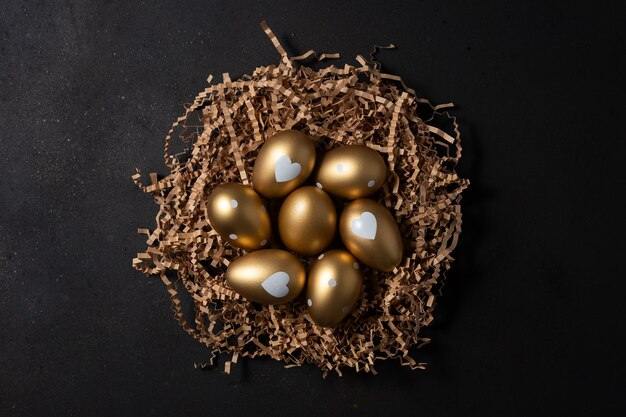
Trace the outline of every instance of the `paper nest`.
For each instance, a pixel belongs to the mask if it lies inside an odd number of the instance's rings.
[[[429,339],[419,336],[421,327],[431,323],[437,295],[461,231],[461,193],[469,184],[454,172],[462,151],[455,118],[439,111],[453,104],[434,106],[406,86],[399,77],[381,73],[379,63],[356,56],[360,66],[327,67],[317,70],[295,63],[313,56],[318,59],[337,58],[338,54],[316,56],[314,50],[298,57],[290,58],[266,24],[261,24],[281,56],[280,64],[257,68],[253,73],[233,82],[226,73],[222,82],[206,88],[174,123],[165,140],[165,162],[171,172],[161,180],[153,173],[149,185],[142,184],[140,170],[132,177],[138,187],[152,196],[159,207],[155,230],[138,229],[148,236],[147,250],[133,259],[133,267],[149,275],[158,275],[166,285],[178,321],[188,333],[211,349],[211,365],[216,353],[231,354],[224,366],[227,373],[240,356],[253,358],[267,356],[284,362],[288,367],[311,363],[319,367],[325,376],[333,370],[340,376],[344,367],[375,373],[375,360],[395,358],[413,369],[425,367],[409,356],[410,348],[427,343]],[[388,274],[363,267],[364,286],[353,312],[334,329],[316,326],[308,315],[304,296],[284,305],[262,306],[248,302],[225,284],[225,271],[229,264],[244,252],[225,243],[208,224],[205,199],[218,184],[232,182],[248,184],[257,153],[266,138],[283,129],[297,129],[315,137],[317,149],[326,150],[345,144],[364,144],[380,152],[388,165],[388,179],[382,190],[374,196],[391,211],[399,224],[404,246],[404,257],[400,266]],[[183,154],[170,155],[171,139],[179,138],[190,147]],[[193,303],[193,319],[188,319],[181,300],[182,292],[188,292]],[[435,121],[447,122],[449,129],[434,127]]]

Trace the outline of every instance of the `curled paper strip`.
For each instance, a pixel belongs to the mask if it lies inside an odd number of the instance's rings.
[[[451,107],[450,103],[434,106],[406,86],[399,77],[382,73],[377,62],[357,56],[359,66],[327,67],[316,71],[295,62],[315,56],[318,60],[337,58],[338,54],[316,54],[313,50],[291,59],[264,21],[262,27],[282,57],[279,64],[256,68],[252,74],[233,81],[225,74],[221,83],[208,86],[176,121],[166,136],[164,160],[171,172],[162,179],[151,173],[149,185],[143,185],[139,169],[133,178],[138,187],[152,196],[159,207],[155,230],[138,229],[147,236],[148,249],[133,259],[133,267],[149,275],[158,275],[166,285],[177,320],[188,333],[211,349],[211,364],[216,353],[228,353],[232,358],[224,364],[227,373],[240,357],[267,356],[284,362],[288,367],[311,363],[319,367],[325,377],[331,370],[340,375],[344,367],[375,373],[375,360],[395,358],[412,369],[425,367],[409,356],[409,349],[430,341],[419,336],[420,328],[432,322],[436,296],[461,231],[461,193],[470,184],[454,172],[461,154],[460,136],[455,119],[439,110]],[[205,205],[208,194],[219,184],[229,182],[248,184],[259,147],[274,133],[285,129],[298,129],[316,138],[317,149],[324,150],[347,144],[364,144],[381,153],[388,164],[389,174],[378,200],[391,211],[400,227],[405,250],[403,262],[389,274],[363,268],[364,284],[354,312],[336,328],[324,328],[313,324],[302,298],[281,306],[260,306],[249,303],[225,284],[226,267],[244,252],[225,244],[209,224]],[[194,318],[190,321],[182,310],[181,291],[189,293],[194,305]],[[169,146],[175,136],[190,146],[183,154],[171,155]],[[433,126],[435,119],[449,122],[450,128]]]

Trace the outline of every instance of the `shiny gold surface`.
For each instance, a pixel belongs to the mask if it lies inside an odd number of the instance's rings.
[[[381,188],[386,178],[387,172],[387,167],[381,155],[376,151],[368,147],[360,145],[349,145],[333,149],[323,156],[315,180],[319,186],[329,193],[342,198],[351,200],[361,198],[372,194]]]
[[[249,253],[238,258],[230,264],[226,272],[226,281],[231,288],[250,301],[266,304],[282,304],[290,301],[300,294],[305,285],[306,277],[305,269],[301,262],[293,255],[283,250],[267,249]]]
[[[340,322],[351,311],[359,296],[362,284],[362,278],[357,261],[349,252],[342,250],[331,250],[322,254],[313,264],[309,273],[306,296],[310,316],[319,326],[333,326]]]
[[[207,213],[210,224],[224,240],[235,246],[248,250],[258,249],[267,244],[271,232],[270,219],[262,200],[252,188],[237,183],[221,184],[213,190],[207,201]]]
[[[365,264],[378,270],[386,272],[393,270],[401,262],[403,254],[402,241],[398,227],[390,212],[380,204],[370,199],[360,199],[352,202],[345,207],[340,217],[339,226],[340,235],[345,245],[352,254]]]
[[[303,132],[292,130],[285,130],[277,133],[267,140],[259,152],[253,168],[252,181],[254,189],[263,196],[269,198],[278,198],[283,197],[303,183],[310,175],[315,164],[316,153],[314,144],[311,138]]]
[[[336,231],[337,216],[335,207],[329,196],[321,189],[311,186],[306,186],[297,189],[287,196],[280,209],[278,219],[278,228],[281,239],[288,248],[303,255],[312,255],[317,254],[326,248],[333,239]]]

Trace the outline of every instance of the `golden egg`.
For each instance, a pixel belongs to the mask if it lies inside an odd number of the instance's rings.
[[[224,240],[237,247],[247,250],[253,250],[258,249],[266,245],[271,233],[270,218],[262,200],[252,188],[236,183],[221,184],[213,190],[207,201],[207,216],[211,225]]]
[[[226,282],[232,289],[250,301],[266,304],[282,304],[290,301],[300,294],[305,285],[306,273],[303,264],[293,255],[286,251],[275,249],[266,249],[249,253],[238,258],[230,264],[226,272]]]
[[[381,155],[376,151],[366,146],[358,145],[351,145],[334,148],[322,157],[315,180],[318,187],[322,188],[332,195],[351,200],[365,197],[372,194],[381,188],[386,178],[387,172],[387,167]]]
[[[314,168],[316,155],[314,143],[311,137],[302,132],[294,130],[285,130],[277,133],[268,139],[261,148],[256,159],[253,170],[252,179],[254,189],[263,196],[269,198],[278,198],[283,197],[303,183],[309,176]]]
[[[321,326],[334,326],[344,318],[351,311],[359,296],[362,284],[362,277],[359,271],[359,264],[351,254],[344,250],[330,250],[320,255],[311,268],[309,274],[306,294],[309,313],[314,322]]]
[[[365,264],[378,270],[386,272],[390,271],[400,264],[403,254],[402,242],[398,226],[390,212],[383,206],[371,199],[359,199],[350,203],[344,208],[339,221],[339,229],[341,237],[345,245],[352,254]]]
[[[336,231],[337,216],[335,207],[330,197],[321,189],[311,186],[305,186],[295,190],[285,199],[280,209],[278,219],[278,230],[283,243],[290,249],[303,255],[314,255],[325,249],[333,239]]]

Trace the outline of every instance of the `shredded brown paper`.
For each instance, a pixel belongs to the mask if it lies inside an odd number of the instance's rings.
[[[262,27],[282,57],[278,65],[259,67],[251,74],[234,81],[225,73],[221,83],[208,86],[175,122],[165,139],[165,163],[171,172],[161,180],[153,172],[149,185],[143,185],[139,169],[132,179],[138,187],[152,196],[159,207],[155,230],[138,229],[147,236],[147,250],[132,260],[134,268],[148,275],[158,275],[166,285],[177,319],[186,332],[211,349],[210,365],[218,353],[228,353],[231,357],[224,363],[227,374],[238,358],[267,356],[283,362],[289,367],[310,363],[319,367],[325,377],[331,370],[342,376],[342,368],[375,373],[375,360],[396,358],[405,366],[424,369],[425,365],[409,356],[410,348],[428,343],[430,339],[418,336],[421,328],[431,323],[436,299],[461,231],[461,193],[470,184],[454,171],[461,155],[460,135],[455,118],[440,110],[452,107],[451,103],[435,106],[419,97],[396,76],[382,73],[372,53],[370,61],[357,55],[359,66],[327,67],[316,71],[297,62],[313,56],[319,60],[338,57],[338,53],[317,55],[313,50],[291,59],[264,21]],[[217,184],[232,182],[248,183],[259,147],[274,133],[286,129],[298,129],[316,138],[316,145],[321,151],[347,144],[364,144],[380,152],[388,162],[389,175],[378,200],[395,215],[403,237],[404,258],[400,266],[388,274],[363,267],[364,283],[360,298],[352,313],[335,328],[319,327],[309,318],[303,296],[286,305],[262,306],[248,302],[228,287],[224,280],[228,264],[245,252],[224,243],[207,221],[206,198]],[[194,319],[187,319],[180,292],[187,292],[193,302]],[[172,155],[169,146],[175,136],[189,146],[184,153]]]

